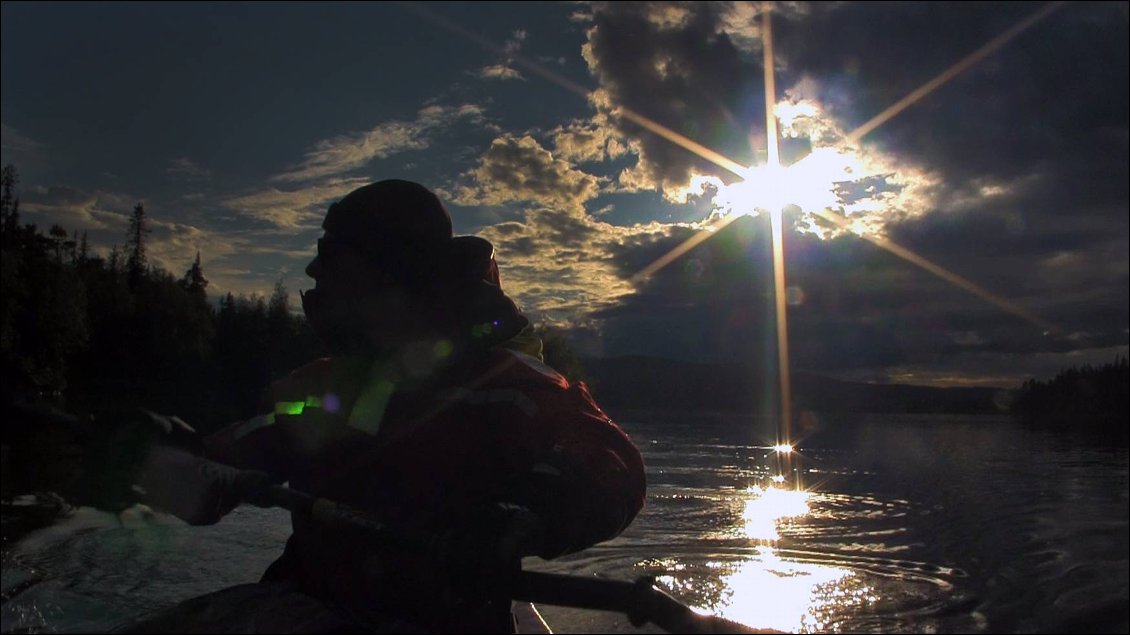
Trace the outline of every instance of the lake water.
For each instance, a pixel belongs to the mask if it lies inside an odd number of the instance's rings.
[[[770,449],[768,426],[729,417],[623,423],[646,455],[649,481],[648,507],[620,538],[548,564],[531,560],[530,568],[629,579],[653,574],[676,596],[700,609],[759,627],[795,632],[991,632],[996,633],[1127,632],[1130,601],[1130,545],[1127,451],[1094,447],[1063,437],[1021,430],[1004,418],[873,416],[811,422],[793,455],[781,455]],[[107,630],[152,610],[232,584],[254,581],[281,550],[290,529],[286,512],[241,507],[215,527],[191,528],[167,516],[131,511],[119,517],[87,509],[3,548],[3,589],[25,588],[2,606],[3,632],[86,632]],[[630,632],[636,630],[619,617],[601,613],[541,607],[556,632]]]

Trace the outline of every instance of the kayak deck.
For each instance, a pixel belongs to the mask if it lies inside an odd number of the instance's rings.
[[[516,632],[522,634],[550,634],[553,632],[543,617],[534,604],[526,602],[514,602],[512,605],[512,613],[514,616],[516,624]]]

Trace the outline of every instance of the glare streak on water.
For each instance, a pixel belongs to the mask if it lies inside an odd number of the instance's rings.
[[[728,425],[625,423],[646,457],[650,494],[644,512],[621,537],[551,563],[528,561],[529,566],[543,570],[630,579],[649,574],[690,605],[756,626],[796,632],[996,632],[1127,631],[1128,565],[1127,451],[1074,446],[1069,440],[1021,431],[1007,421],[969,419],[950,421],[887,417],[829,425],[801,445],[789,472],[809,493],[768,488],[781,465],[771,449],[748,442],[756,436],[741,421]],[[3,550],[3,590],[31,583],[3,607],[3,631],[28,630],[78,632],[105,630],[146,612],[229,585],[255,580],[282,548],[290,526],[283,512],[242,508],[213,528],[190,528],[163,515],[119,519],[87,509],[60,525],[33,534]],[[544,611],[557,632],[632,632],[624,618],[547,607]]]

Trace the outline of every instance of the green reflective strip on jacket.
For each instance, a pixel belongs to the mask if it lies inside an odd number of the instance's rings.
[[[274,414],[279,415],[290,415],[295,416],[303,414],[306,408],[323,408],[323,400],[319,397],[311,395],[307,397],[304,401],[280,401],[275,403],[274,410]]]
[[[301,415],[307,402],[301,401],[280,401],[275,403],[274,413],[277,415]]]
[[[235,438],[239,439],[256,430],[277,423],[276,417],[280,415],[293,416],[301,416],[307,408],[323,408],[323,399],[316,396],[308,396],[305,401],[279,401],[275,403],[273,412],[257,416],[237,426],[234,431]]]

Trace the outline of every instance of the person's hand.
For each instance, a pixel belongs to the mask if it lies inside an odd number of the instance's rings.
[[[506,519],[501,524],[501,530],[494,545],[494,557],[504,561],[519,561],[524,557],[534,555],[541,551],[545,536],[546,529],[541,518],[527,508],[515,505],[497,504]]]
[[[117,511],[142,501],[135,486],[140,473],[152,459],[152,453],[157,448],[175,448],[189,456],[200,454],[202,445],[199,436],[194,429],[178,417],[162,415],[143,409],[131,409],[101,412],[90,420],[85,430],[82,467],[82,486],[64,497],[74,496],[77,503],[112,511]]]
[[[138,425],[148,428],[154,442],[166,446],[180,448],[197,455],[203,454],[203,442],[198,432],[190,425],[175,415],[164,415],[144,409],[139,409],[137,420]]]
[[[231,496],[238,503],[245,503],[264,508],[269,508],[276,505],[271,494],[271,488],[276,485],[275,480],[268,473],[257,470],[234,470],[236,473],[230,481],[229,490]]]
[[[526,508],[511,504],[497,503],[479,507],[463,517],[452,527],[440,533],[434,542],[431,555],[438,569],[446,571],[451,584],[462,593],[471,596],[489,597],[503,589],[510,577],[518,572],[522,557],[536,554],[541,548],[545,533],[544,524],[538,516]]]
[[[269,494],[272,480],[268,473],[250,470],[241,470],[200,457],[178,448],[155,446],[149,452],[136,476],[133,488],[140,502],[173,514],[191,524],[198,525],[213,524],[241,503],[246,502],[263,507],[271,506]]]

